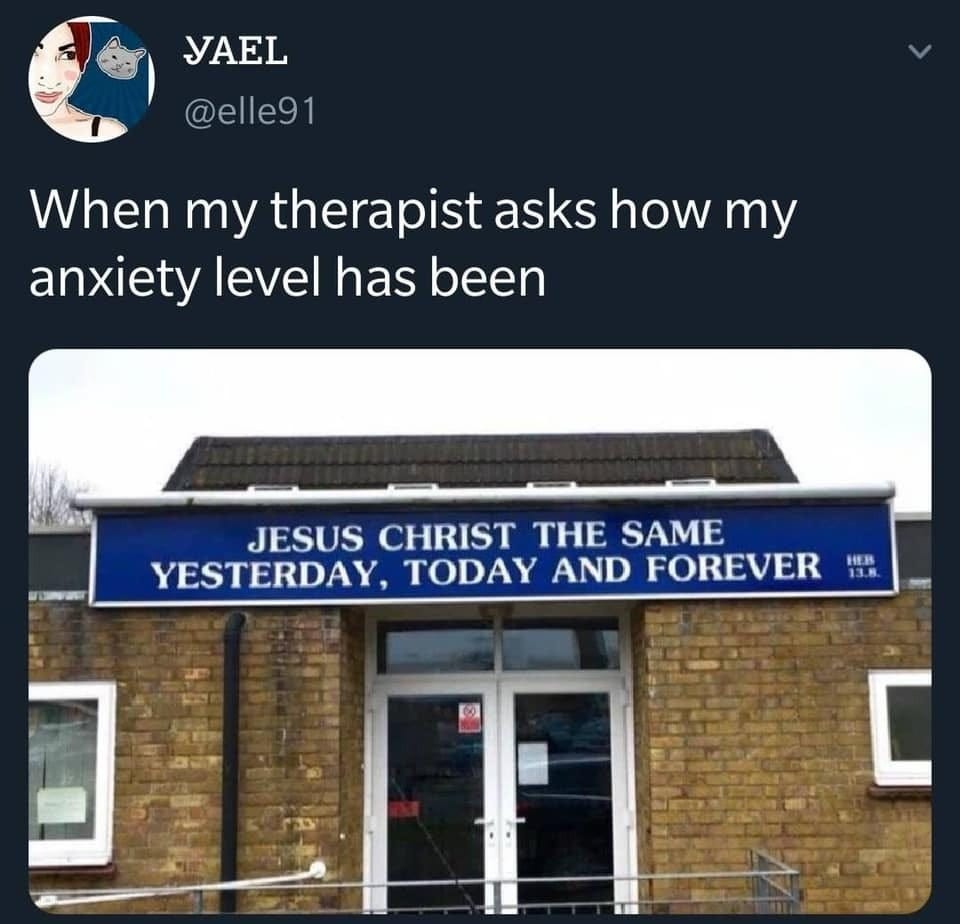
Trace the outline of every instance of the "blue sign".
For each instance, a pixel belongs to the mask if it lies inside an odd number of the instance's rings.
[[[91,596],[94,605],[334,604],[374,601],[720,597],[891,594],[897,591],[892,524],[888,501],[864,503],[742,504],[681,504],[469,509],[433,508],[402,512],[388,509],[258,508],[100,513],[95,524]]]

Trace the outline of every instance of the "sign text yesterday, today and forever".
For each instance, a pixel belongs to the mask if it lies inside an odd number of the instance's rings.
[[[884,504],[763,507],[568,510],[430,511],[420,513],[232,510],[179,516],[169,513],[99,516],[97,533],[94,601],[103,603],[164,601],[183,602],[385,599],[502,599],[511,597],[742,595],[779,593],[892,592],[894,583],[888,507]]]

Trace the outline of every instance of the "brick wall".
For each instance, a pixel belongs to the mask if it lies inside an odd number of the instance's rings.
[[[32,874],[31,890],[150,886],[211,881],[219,879],[223,633],[225,610],[92,611],[80,603],[32,604],[29,609],[29,680],[116,680],[117,716],[114,834],[115,871],[107,876],[88,877],[71,874]],[[238,875],[242,878],[302,871],[318,856],[328,864],[328,879],[359,877],[362,769],[363,623],[360,614],[331,611],[250,609],[241,642],[240,766]],[[316,892],[242,894],[237,910],[315,907],[320,900]],[[96,911],[186,911],[190,901],[181,898],[89,908]],[[323,902],[339,901],[333,892]]]
[[[637,741],[649,741],[649,780],[640,779],[643,764],[638,759],[638,808],[643,793],[649,791],[649,824],[646,840],[641,823],[641,865],[658,872],[745,868],[747,848],[763,847],[800,870],[808,912],[908,912],[923,905],[930,891],[931,809],[929,800],[879,800],[868,795],[872,774],[867,671],[874,668],[931,666],[930,592],[908,591],[893,599],[655,603],[647,606],[634,634]],[[678,895],[676,885],[658,885],[656,896]],[[711,890],[694,885],[687,894],[707,897]]]
[[[930,888],[930,802],[872,799],[866,791],[872,780],[867,669],[930,666],[930,594],[909,590],[893,600],[652,603],[632,614],[632,641],[635,658],[636,795],[640,869],[658,872],[743,868],[748,847],[763,847],[801,870],[808,912],[910,911],[923,904]],[[78,602],[29,606],[29,668],[31,681],[111,679],[118,683],[114,850],[116,869],[108,878],[45,874],[31,876],[32,890],[163,885],[217,880],[219,873],[223,629],[226,611],[93,611]],[[253,877],[305,869],[318,855],[328,864],[330,881],[361,878],[364,614],[357,610],[251,609],[241,637],[239,876]],[[355,908],[360,896],[304,892],[242,895],[239,910],[310,909],[321,903]],[[188,899],[137,903],[136,910],[189,911]],[[131,912],[134,905],[100,906],[89,910]],[[668,897],[672,887],[658,884],[654,897]],[[687,894],[708,894],[696,885]]]

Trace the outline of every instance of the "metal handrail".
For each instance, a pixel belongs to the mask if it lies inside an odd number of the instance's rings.
[[[54,893],[41,893],[36,900],[37,907],[45,910],[61,906],[132,900],[149,897],[162,897],[171,895],[210,892],[268,890],[275,886],[303,883],[312,879],[322,879],[326,874],[326,864],[318,859],[304,872],[268,877],[223,882],[163,887],[152,887],[137,889],[97,890],[78,890]]]
[[[642,873],[630,876],[507,877],[493,880],[480,878],[458,879],[323,882],[327,866],[321,861],[314,862],[306,872],[234,881],[131,889],[84,889],[35,893],[36,905],[46,910],[76,905],[184,895],[194,895],[196,912],[203,911],[203,896],[205,892],[246,891],[278,892],[291,891],[324,891],[362,889],[369,895],[369,890],[403,887],[420,888],[451,886],[493,886],[495,903],[490,907],[479,903],[468,908],[460,904],[446,907],[374,908],[355,909],[361,913],[378,913],[388,911],[477,912],[534,909],[573,909],[596,906],[616,910],[647,908],[665,905],[677,907],[746,904],[766,913],[778,910],[794,913],[800,911],[799,871],[758,850],[750,850],[751,869],[731,871],[698,871],[663,873]],[[689,882],[738,880],[754,884],[752,895],[686,897],[635,897],[626,899],[592,900],[506,904],[501,899],[503,886],[584,883],[631,883],[683,881]],[[326,911],[344,913],[344,909],[316,909],[320,914]],[[777,894],[763,894],[763,887],[773,890]]]
[[[295,874],[285,877],[268,877],[264,879],[240,880],[232,882],[163,887],[146,887],[138,889],[66,890],[50,893],[60,896],[118,895],[136,897],[188,893],[198,891],[301,891],[357,888],[438,887],[456,884],[465,885],[482,885],[494,882],[506,885],[605,882],[627,882],[726,879],[753,879],[768,881],[769,871],[711,871],[683,873],[638,874],[633,876],[585,876],[502,878],[495,879],[468,878],[430,880],[350,881],[313,882],[304,881],[313,877],[307,873]],[[796,871],[787,869],[774,875],[796,874]]]

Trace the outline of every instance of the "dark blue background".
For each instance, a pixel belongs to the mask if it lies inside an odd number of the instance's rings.
[[[96,23],[91,23],[92,39],[90,56],[78,85],[70,99],[70,103],[80,109],[91,114],[116,118],[129,130],[141,120],[148,106],[148,68],[149,54],[139,60],[136,75],[129,79],[112,78],[103,72],[97,63],[97,55],[113,36],[117,36],[124,47],[131,51],[146,46],[137,34],[127,26],[120,23]]]
[[[521,510],[500,507],[482,511],[432,510],[410,514],[396,511],[254,510],[183,513],[104,514],[98,517],[96,539],[96,602],[179,602],[280,601],[425,598],[507,599],[524,597],[673,595],[706,594],[721,596],[794,592],[856,592],[893,590],[893,553],[889,505],[879,503],[871,505],[736,506],[683,505]],[[194,561],[317,561],[326,565],[351,559],[378,560],[371,588],[279,589],[160,590],[149,562]],[[769,573],[765,579],[730,582],[673,582],[664,571],[655,585],[646,583],[643,554],[679,554],[812,551],[820,554],[821,581],[775,581]],[[508,550],[447,552],[386,552],[377,544],[378,529],[389,523],[470,523],[480,521],[517,522]],[[409,585],[402,559],[475,558],[489,564],[497,557],[537,557],[530,584],[455,586]],[[342,524],[361,523],[366,543],[359,552],[250,554],[246,547],[255,538],[257,526]],[[723,546],[646,547],[630,550],[620,547],[621,523],[630,520],[713,519],[723,520]],[[549,582],[560,557],[626,556],[633,563],[631,581],[606,585]],[[540,520],[595,520],[606,521],[607,548],[538,548],[533,522]],[[848,575],[847,554],[873,553],[879,577],[873,579],[851,579]],[[385,591],[377,585],[382,577],[390,583]]]
[[[27,483],[27,371],[36,354],[53,347],[272,346],[893,346],[919,348],[935,370],[935,457],[949,473],[956,389],[955,305],[956,91],[958,80],[956,4],[935,0],[577,2],[494,0],[470,5],[438,0],[305,4],[299,0],[105,4],[95,9],[57,0],[46,5],[18,3],[5,10],[4,101],[4,362],[0,367],[12,448],[0,461],[11,486],[6,611],[20,614],[28,568],[17,485]],[[218,233],[90,232],[79,235],[35,230],[28,188],[85,184],[112,196],[262,196],[281,181],[332,195],[411,195],[429,186],[515,196],[533,195],[550,185],[593,198],[614,184],[633,196],[757,195],[801,200],[788,239],[778,242],[762,235],[605,233],[420,235],[401,245],[385,236],[353,235],[333,240],[257,232],[239,244]],[[351,254],[357,263],[418,262],[435,251],[453,262],[541,263],[549,270],[548,298],[538,300],[222,301],[199,298],[187,311],[141,301],[33,301],[26,292],[30,267],[52,258],[99,266],[122,251],[131,263],[167,258],[191,264],[206,247],[248,262],[290,262],[320,249]],[[112,16],[132,26],[148,46],[158,75],[154,104],[139,126],[118,141],[86,146],[58,137],[38,120],[26,88],[31,43],[56,23],[89,12]],[[194,96],[282,95],[313,92],[322,102],[323,126],[193,133],[182,123],[182,107]],[[934,551],[939,618],[935,632],[937,759],[948,756],[954,626],[953,550],[944,529]],[[186,34],[278,33],[291,68],[187,67],[182,58]],[[933,911],[952,921],[952,787],[938,787]],[[26,683],[27,620],[13,618],[4,675],[9,702],[21,702]],[[672,383],[648,379],[638,367],[635,401],[669,403]],[[24,916],[43,917],[26,898],[24,862],[9,864],[10,891]],[[317,400],[349,402],[349,383],[326,382],[319,370]],[[956,490],[950,478],[934,480],[938,506],[951,510]],[[905,47],[930,41],[935,49],[918,63]],[[9,790],[21,793],[23,771],[13,761]],[[14,851],[26,851],[17,826],[11,827]]]
[[[75,145],[45,129],[24,90],[31,41],[52,24],[76,12],[68,4],[17,8],[8,36],[23,34],[23,55],[7,55],[8,85],[15,88],[5,125],[17,134],[8,171],[10,246],[6,261],[7,296],[35,315],[18,340],[32,353],[61,345],[314,346],[343,345],[682,345],[931,343],[922,328],[952,302],[945,285],[951,213],[943,198],[957,161],[950,86],[957,86],[954,48],[941,3],[598,2],[358,2],[316,5],[242,2],[139,4],[105,11],[135,29],[150,50],[158,79],[150,112],[128,136],[100,146]],[[726,232],[714,221],[705,231],[418,232],[403,243],[387,232],[278,232],[262,222],[241,242],[220,231],[37,231],[27,189],[56,183],[117,197],[266,197],[290,185],[319,198],[424,196],[431,185],[454,197],[473,190],[485,200],[543,195],[548,187],[604,203],[613,185],[630,197],[772,197],[800,200],[787,238],[776,242],[768,231]],[[341,254],[358,266],[410,264],[422,273],[432,253],[452,265],[543,265],[547,275],[547,298],[355,299],[214,299],[209,271],[187,310],[164,300],[32,300],[27,291],[32,265],[111,265],[121,252],[127,264],[209,264],[221,252],[233,263],[286,266]],[[261,101],[315,95],[319,124],[191,131],[183,124],[184,105],[199,95],[224,104],[252,94]],[[286,67],[187,66],[186,35],[277,33]],[[905,46],[931,37],[935,50],[919,63]],[[662,398],[661,384],[645,383],[643,401]]]

